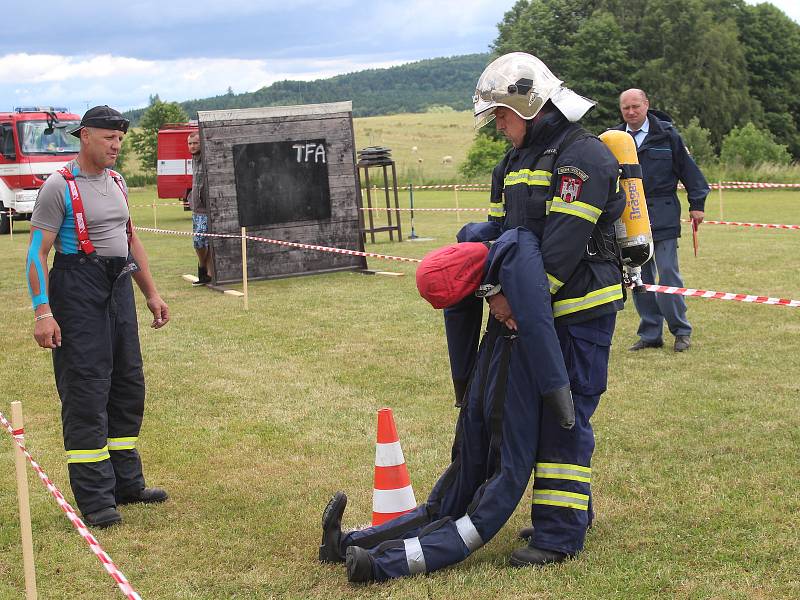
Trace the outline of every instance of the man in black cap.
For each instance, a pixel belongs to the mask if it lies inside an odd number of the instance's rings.
[[[136,502],[153,503],[167,500],[164,489],[146,487],[136,446],[143,415],[145,390],[136,313],[131,278],[136,281],[154,318],[151,327],[158,329],[169,321],[168,307],[157,292],[144,249],[131,224],[127,202],[127,187],[122,177],[113,170],[129,122],[119,112],[105,105],[89,109],[72,135],[81,138],[79,155],[48,178],[39,192],[31,220],[31,233],[26,272],[34,311],[34,336],[40,347],[52,349],[55,379],[61,401],[63,434],[71,485],[78,506],[89,526],[106,527],[123,521],[116,506]],[[56,251],[52,270],[48,273],[48,256],[53,245]]]

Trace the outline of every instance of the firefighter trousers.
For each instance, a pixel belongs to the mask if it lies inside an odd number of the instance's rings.
[[[543,405],[541,419],[532,498],[533,545],[539,548],[573,555],[583,549],[586,533],[593,517],[591,494],[591,462],[595,441],[590,420],[606,387],[609,353],[616,317],[614,313],[576,324],[564,325],[557,324],[556,328],[570,381],[576,417],[575,425],[570,431],[560,427],[557,417],[547,405]]]
[[[139,267],[129,258],[109,258],[83,254],[68,255],[57,253],[50,275],[50,295],[53,314],[61,329],[62,346],[52,351],[56,384],[61,401],[63,434],[71,485],[78,508],[85,514],[116,505],[119,496],[133,495],[145,486],[140,458],[136,446],[144,411],[145,388],[131,275]]]

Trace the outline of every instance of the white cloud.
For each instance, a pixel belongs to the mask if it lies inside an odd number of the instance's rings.
[[[0,96],[11,97],[12,105],[66,105],[79,112],[94,104],[108,104],[123,110],[147,105],[149,96],[158,93],[163,100],[180,101],[223,94],[230,85],[236,92],[254,91],[279,80],[288,79],[311,80],[364,69],[388,67],[405,61],[372,61],[365,57],[271,60],[214,59],[145,60],[107,55],[91,56],[69,56],[17,54],[0,57]]]

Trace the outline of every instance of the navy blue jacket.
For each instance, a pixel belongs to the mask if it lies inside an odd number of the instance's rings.
[[[705,200],[709,192],[709,187],[707,181],[687,150],[681,137],[671,122],[658,119],[652,112],[648,112],[649,131],[638,150],[638,159],[642,168],[644,189],[654,241],[678,238],[681,234],[681,206],[676,192],[678,181],[682,182],[687,191],[690,210],[704,211]],[[625,131],[627,125],[623,123],[612,129]]]
[[[523,226],[533,232],[541,241],[541,253],[553,300],[553,314],[558,323],[575,323],[622,310],[623,302],[620,267],[610,245],[614,235],[614,223],[624,211],[625,197],[619,186],[619,164],[607,146],[594,136],[582,135],[562,147],[563,142],[580,131],[580,126],[570,123],[559,111],[555,110],[531,123],[521,148],[512,148],[494,171],[489,219],[500,224],[503,231]],[[608,251],[598,251],[597,244],[603,244]]]

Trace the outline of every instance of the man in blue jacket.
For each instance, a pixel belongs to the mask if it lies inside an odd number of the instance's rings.
[[[709,192],[709,187],[702,173],[690,155],[681,137],[666,115],[649,110],[649,100],[641,89],[629,89],[620,94],[620,110],[625,123],[613,128],[631,133],[637,145],[654,242],[654,259],[642,266],[642,280],[648,284],[657,283],[664,286],[685,287],[678,266],[678,239],[681,235],[681,209],[676,190],[679,179],[683,184],[688,196],[690,216],[696,227],[703,221],[705,200]],[[631,351],[663,347],[662,329],[665,319],[671,333],[675,336],[674,351],[681,352],[690,348],[692,328],[686,316],[687,307],[684,298],[679,295],[646,292],[634,295],[634,303],[640,317],[638,333],[640,339],[630,347]]]

